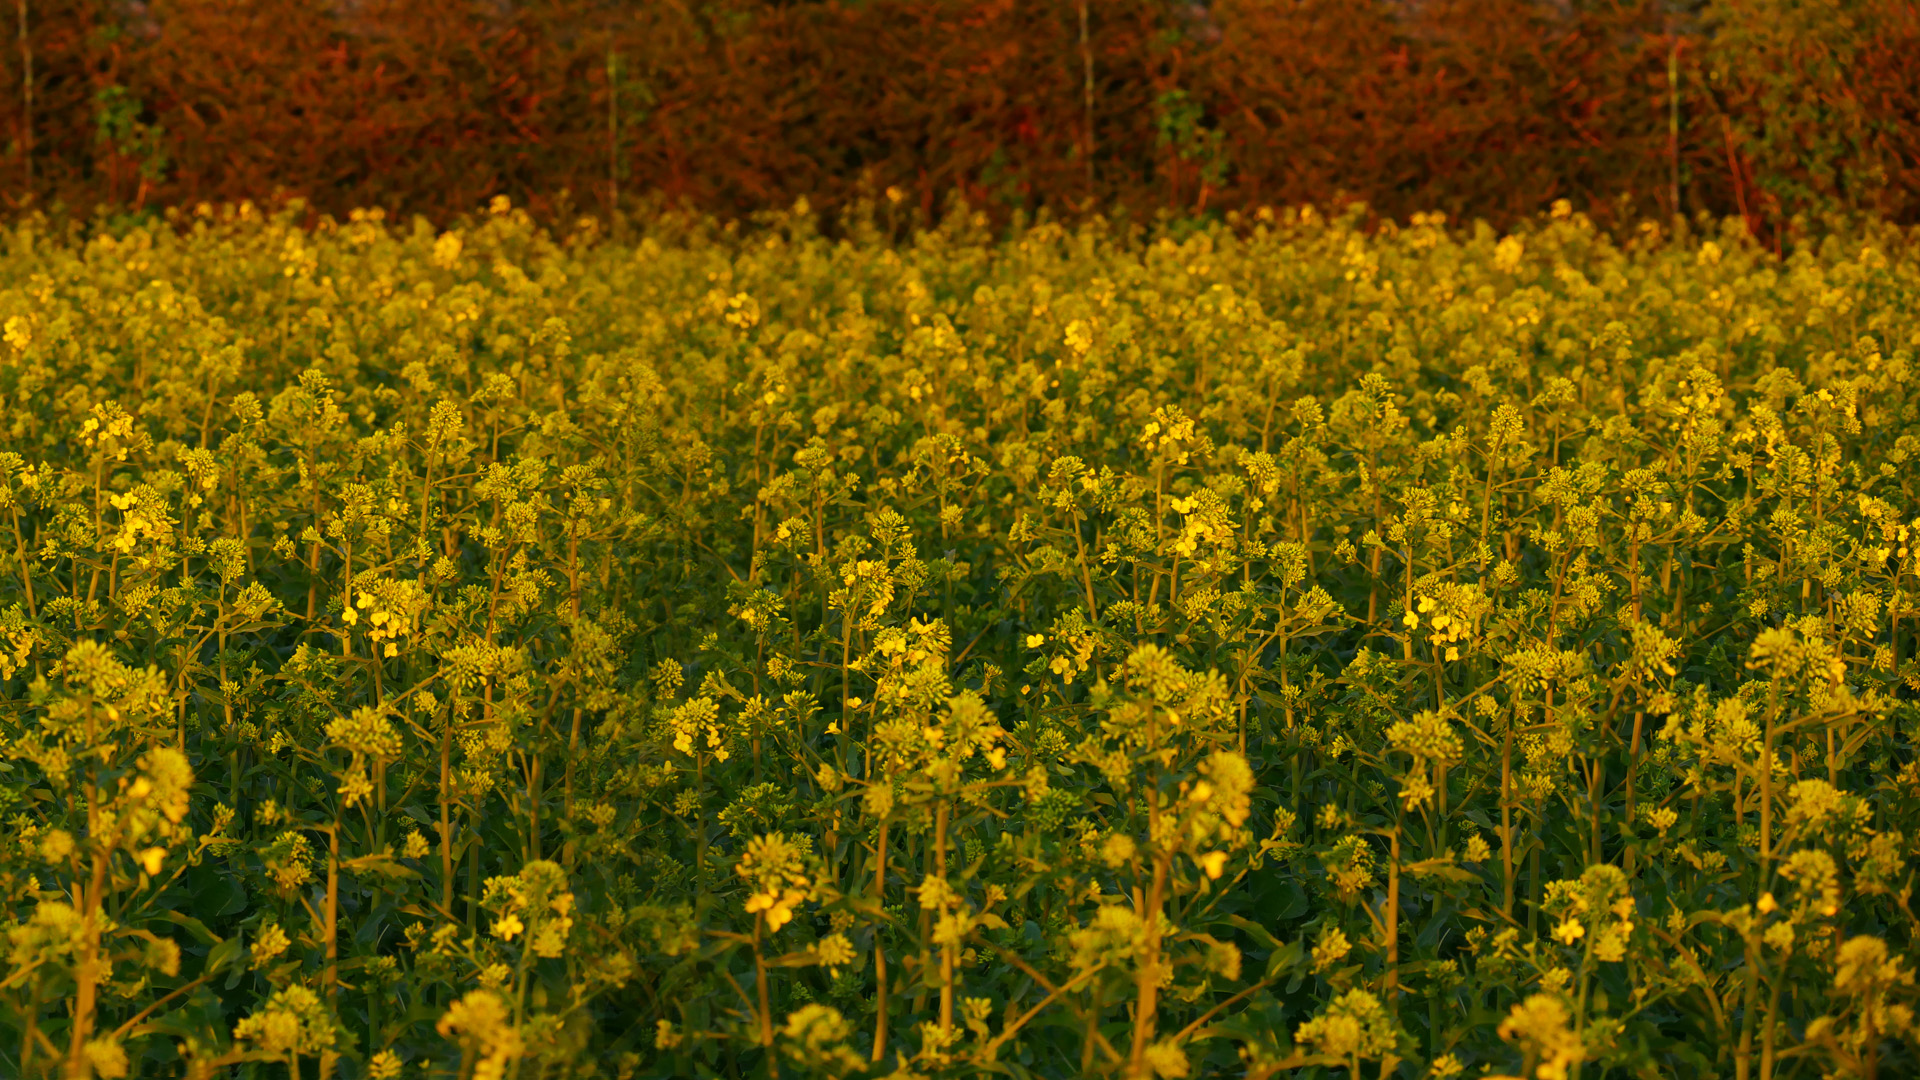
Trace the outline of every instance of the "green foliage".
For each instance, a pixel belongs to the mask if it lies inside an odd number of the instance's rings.
[[[1705,11],[1713,32],[1709,76],[1721,87],[1739,83],[1752,94],[1752,109],[1741,109],[1737,127],[1739,144],[1753,161],[1759,185],[1773,207],[1827,213],[1874,208],[1890,171],[1874,128],[1885,124],[1849,85],[1861,51],[1883,30],[1889,11],[1874,0],[1808,3],[1797,0],[1722,0]]]
[[[241,205],[69,242],[24,223],[0,260],[0,890],[8,953],[0,988],[0,1071],[21,1076],[1406,1076],[1893,1076],[1915,1070],[1913,838],[1920,833],[1920,479],[1919,251],[1903,233],[1869,228],[1777,260],[1739,231],[1613,241],[1564,207],[1508,236],[1423,216],[1372,235],[1307,209],[1145,233],[1038,221],[996,241],[970,216],[889,246],[865,205],[848,242],[823,241],[803,210],[742,230],[660,218],[630,245],[603,241],[591,219],[556,239],[505,203],[447,233],[365,212],[309,232]]]

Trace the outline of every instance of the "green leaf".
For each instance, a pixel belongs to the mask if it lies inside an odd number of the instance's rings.
[[[1275,950],[1269,955],[1264,975],[1266,979],[1272,980],[1287,972],[1302,968],[1308,955],[1300,941],[1294,940]]]
[[[1271,950],[1282,949],[1282,943],[1264,926],[1239,915],[1227,915],[1225,921],[1250,935],[1264,947]]]
[[[384,854],[373,854],[345,861],[340,864],[343,870],[363,870],[382,875],[397,878],[419,878],[420,874],[392,857]]]
[[[169,910],[162,913],[164,918],[186,929],[199,944],[206,945],[213,944],[222,940],[219,936],[214,934],[200,919],[176,910]]]
[[[212,974],[236,962],[243,954],[245,950],[238,936],[219,941],[208,954],[205,969],[206,973]]]

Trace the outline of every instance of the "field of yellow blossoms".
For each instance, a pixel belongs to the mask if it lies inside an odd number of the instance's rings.
[[[1862,225],[1779,259],[1729,224],[1605,235],[1563,205],[1511,236],[1426,218],[1373,231],[1300,209],[1205,225],[1020,222],[1003,238],[963,212],[895,241],[882,203],[829,241],[803,207],[736,228],[665,216],[613,239],[591,219],[552,235],[502,201],[451,232],[363,213],[303,231],[290,211],[200,207],[147,226],[65,232],[33,220],[0,235],[0,898],[0,1075],[19,1077],[715,1077],[1890,1078],[1920,1075],[1914,885],[1920,825],[1920,242]]]

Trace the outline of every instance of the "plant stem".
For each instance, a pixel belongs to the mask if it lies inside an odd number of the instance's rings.
[[[875,1000],[876,1013],[874,1043],[871,1057],[876,1064],[883,1060],[886,1048],[888,1012],[888,986],[882,926],[877,923],[874,930]],[[884,912],[889,820],[882,817],[877,838],[874,887],[875,903]]]

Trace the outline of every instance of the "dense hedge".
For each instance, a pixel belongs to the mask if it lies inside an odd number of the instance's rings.
[[[378,204],[442,222],[503,191],[546,217],[663,197],[680,206],[736,216],[806,198],[833,215],[859,194],[898,188],[924,224],[955,193],[1003,221],[1014,206],[1192,211],[1360,199],[1392,218],[1432,210],[1508,224],[1566,197],[1604,222],[1699,211],[1748,217],[1750,231],[1772,237],[1789,215],[1851,209],[1912,221],[1920,200],[1920,9],[1910,0],[1579,0],[1215,0],[1209,5],[1161,0],[693,0],[629,5],[579,0],[436,4],[375,0],[327,5],[301,0],[23,0],[28,34],[0,72],[1,192],[17,207],[30,186],[42,206],[187,204],[295,193],[329,213]],[[27,124],[21,59],[32,54],[34,123]]]
[[[507,207],[456,233],[362,217],[307,232],[243,209],[70,243],[34,224],[6,233],[0,276],[0,888],[0,1073],[166,1076],[251,1061],[252,1075],[429,1076],[1067,1076],[1523,1074],[1532,1078],[1914,1074],[1914,836],[1920,836],[1920,469],[1920,249],[1882,227],[1777,260],[1731,223],[1711,237],[1640,230],[1622,247],[1565,207],[1507,237],[1420,221],[1374,235],[1302,212],[1148,235],[1041,224],[994,243],[973,217],[889,246],[866,205],[838,244],[790,214],[749,233],[663,219],[630,245],[545,236]]]

